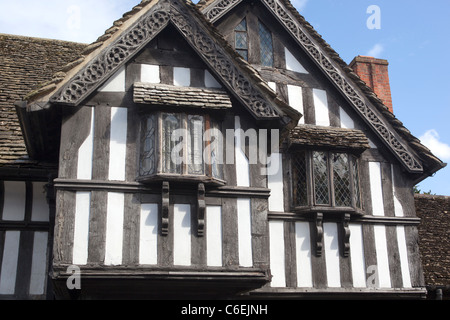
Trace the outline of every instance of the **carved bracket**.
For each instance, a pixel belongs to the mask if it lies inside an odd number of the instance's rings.
[[[316,213],[315,218],[315,250],[317,258],[322,256],[323,248],[323,238],[324,234],[323,227],[323,213]]]
[[[350,218],[350,214],[346,213],[347,214],[344,214],[342,219],[343,235],[343,249],[342,251],[343,257],[348,258],[350,255],[350,236],[351,234],[349,226]]]
[[[161,219],[161,235],[166,236],[168,235],[169,229],[169,206],[170,202],[169,197],[169,183],[168,181],[164,181],[162,185],[162,198]]]
[[[205,226],[205,214],[206,210],[205,193],[205,187],[203,183],[198,184],[197,204],[198,202],[197,209],[197,234],[200,238],[204,236]]]

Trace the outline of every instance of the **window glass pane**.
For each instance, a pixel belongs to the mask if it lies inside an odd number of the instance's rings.
[[[339,153],[335,154],[332,154],[333,178],[334,187],[335,195],[335,205],[339,207],[348,206],[352,205],[351,197],[350,184],[350,174],[349,159],[347,154]]]
[[[219,126],[215,121],[211,121],[211,149],[210,147],[211,155],[211,169],[213,177],[219,179],[223,179],[223,146],[222,135],[220,131]]]
[[[176,164],[176,159],[172,159],[171,154],[173,149],[182,141],[182,137],[177,141],[172,141],[171,139],[172,133],[176,130],[181,128],[181,116],[177,114],[163,114],[162,117],[162,173],[175,173],[182,174],[182,168],[181,164]],[[177,156],[182,157],[182,154],[178,154]]]
[[[248,50],[237,50],[238,53],[247,61],[248,61]]]
[[[141,145],[140,160],[139,175],[144,176],[154,174],[156,171],[156,134],[157,130],[156,117],[155,115],[151,115],[143,119],[142,123],[141,138]]]
[[[188,128],[189,132],[188,149],[188,174],[203,175],[204,173],[203,148],[204,119],[203,116],[197,115],[188,115]]]
[[[235,28],[235,31],[247,31],[247,26],[246,19],[243,19],[239,25]]]
[[[352,165],[352,169],[353,181],[354,189],[355,195],[354,193],[356,207],[358,208],[362,208],[361,203],[360,186],[359,177],[358,162],[356,158],[353,158]]]
[[[307,190],[307,173],[306,152],[300,152],[293,155],[292,159],[293,167],[293,184],[294,188],[293,193],[293,197],[296,206],[304,206],[308,205]]]
[[[323,152],[313,152],[313,164],[314,184],[316,204],[321,205],[325,205],[330,204],[329,195],[329,182],[327,164],[327,153]]]
[[[273,44],[272,35],[270,31],[260,22],[259,23],[259,31],[260,41],[261,59],[261,63],[263,66],[267,66],[272,67],[274,59],[273,54]]]
[[[236,49],[248,49],[247,34],[248,33],[242,32],[236,32],[235,40],[236,39],[235,45]]]

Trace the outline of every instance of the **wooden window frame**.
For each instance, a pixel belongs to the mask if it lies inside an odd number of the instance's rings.
[[[221,186],[226,184],[226,181],[218,177],[213,177],[213,165],[211,162],[211,154],[208,154],[209,159],[203,159],[203,174],[195,174],[189,173],[188,157],[189,153],[188,149],[189,145],[188,139],[183,139],[183,150],[187,151],[182,155],[183,159],[181,166],[181,173],[175,173],[165,172],[163,165],[163,146],[164,142],[163,131],[163,114],[176,114],[180,116],[181,122],[180,129],[189,130],[189,116],[198,115],[203,117],[203,135],[212,127],[212,122],[215,121],[208,113],[196,112],[188,112],[156,111],[151,113],[145,113],[141,121],[140,128],[140,134],[142,134],[144,120],[151,115],[155,115],[157,124],[155,140],[155,172],[147,175],[141,175],[142,151],[142,142],[141,138],[138,150],[138,164],[137,181],[143,183],[149,183],[159,181],[176,181],[186,183],[204,183],[208,185],[212,185]],[[202,141],[202,157],[210,141],[211,137],[208,137],[207,141]]]
[[[293,212],[302,213],[320,212],[324,213],[329,212],[333,212],[340,213],[345,212],[357,214],[364,214],[361,188],[360,173],[360,166],[358,157],[349,152],[332,150],[302,150],[302,152],[292,152],[290,155],[290,172],[294,172],[294,163],[293,159],[297,154],[306,156],[306,170],[307,184],[306,182],[308,205],[299,206],[296,202],[298,200],[294,198],[295,192],[294,188],[296,187],[297,183],[293,180],[295,176],[293,173],[291,176],[291,208]],[[333,154],[346,154],[348,157],[348,162],[350,189],[351,206],[336,206],[335,193],[334,176],[332,160],[331,158]],[[315,190],[314,165],[313,153],[314,151],[325,152],[327,156],[328,188],[329,204],[317,204]],[[354,184],[356,180],[354,178],[353,165],[355,161],[357,165],[359,192],[357,195],[355,190],[356,186]],[[356,198],[359,194],[359,202],[360,206],[358,207]]]

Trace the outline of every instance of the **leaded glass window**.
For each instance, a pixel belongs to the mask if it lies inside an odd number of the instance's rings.
[[[332,154],[333,178],[334,189],[335,197],[335,205],[339,207],[350,207],[352,204],[351,192],[350,187],[350,173],[349,158],[347,154],[341,153]]]
[[[204,175],[203,146],[204,121],[204,117],[200,115],[189,115],[187,124],[190,135],[189,134],[188,147],[188,173],[196,175]]]
[[[272,33],[270,31],[262,22],[259,22],[259,27],[260,47],[261,65],[271,67],[273,67],[274,60],[273,45]]]
[[[174,113],[156,112],[142,116],[138,175],[140,180],[144,181],[158,175],[175,175],[208,176],[219,180],[223,180],[223,145],[222,136],[217,122],[212,120],[208,114],[196,114]],[[212,144],[215,148],[205,148]]]
[[[239,25],[235,28],[235,48],[238,53],[246,60],[248,61],[248,41],[247,24],[246,19],[243,19]]]
[[[315,198],[316,204],[321,205],[330,204],[329,193],[329,186],[328,163],[328,156],[326,152],[313,152],[313,170],[314,182]]]
[[[181,154],[174,154],[174,157],[172,157],[172,153],[175,149],[176,145],[180,143],[183,138],[184,137],[180,137],[178,141],[172,138],[172,133],[176,130],[181,129],[181,118],[180,114],[171,114],[167,113],[162,115],[162,173],[175,173],[180,174],[182,173],[180,164],[177,164],[176,160],[177,156],[182,157],[184,156]]]
[[[139,172],[140,176],[147,176],[156,173],[156,136],[158,125],[157,127],[156,116],[153,114],[144,118],[142,122],[141,139],[141,152]]]
[[[305,151],[297,151],[291,155],[293,198],[293,206],[299,208],[303,207],[324,206],[340,208],[347,208],[362,209],[358,164],[358,159],[354,156],[350,154],[341,152],[315,151],[303,150]]]
[[[306,152],[297,152],[293,157],[293,166],[294,188],[293,197],[296,206],[308,206],[307,187],[307,163]]]

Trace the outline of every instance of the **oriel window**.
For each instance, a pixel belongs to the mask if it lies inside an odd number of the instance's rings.
[[[357,157],[351,154],[343,152],[317,151],[305,150],[293,153],[291,157],[292,173],[292,186],[293,206],[297,208],[304,207],[329,207],[362,209],[360,186],[360,178]]]

